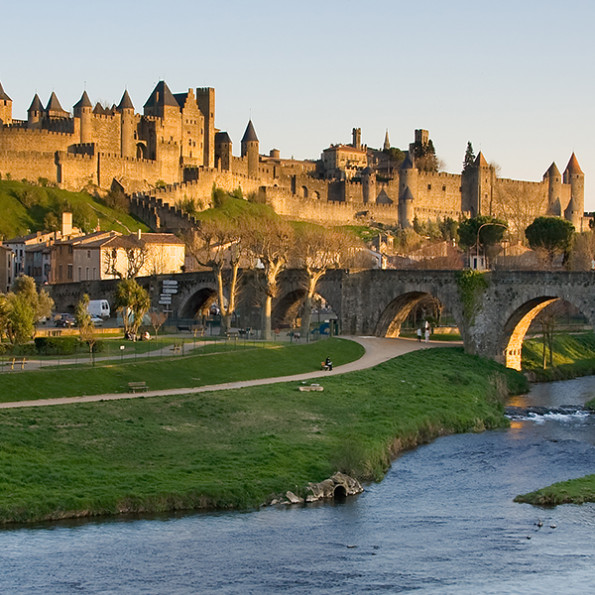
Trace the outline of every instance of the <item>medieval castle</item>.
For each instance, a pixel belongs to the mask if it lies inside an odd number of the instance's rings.
[[[213,185],[231,191],[240,187],[245,195],[256,194],[280,214],[321,223],[343,224],[370,221],[408,227],[419,221],[489,214],[507,219],[512,228],[523,230],[537,215],[565,216],[579,230],[584,228],[584,175],[573,153],[562,175],[554,162],[538,183],[499,178],[495,169],[481,154],[459,174],[439,172],[433,168],[421,167],[415,155],[433,145],[426,130],[415,130],[415,138],[404,157],[390,147],[387,133],[383,149],[374,151],[361,143],[361,130],[354,127],[351,144],[332,145],[324,150],[320,160],[302,161],[281,158],[276,148],[261,156],[258,137],[250,120],[241,142],[241,156],[233,156],[230,135],[215,128],[215,93],[213,88],[198,88],[175,94],[161,80],[143,105],[143,115],[137,114],[127,90],[118,104],[108,108],[91,102],[85,90],[71,113],[63,109],[54,92],[44,107],[37,93],[29,107],[27,120],[12,119],[12,101],[0,84],[0,174],[17,179],[46,179],[66,189],[79,190],[83,188],[108,190],[117,182],[132,199],[132,209],[156,229],[174,228],[167,214],[176,214],[181,203],[190,199],[207,207]]]

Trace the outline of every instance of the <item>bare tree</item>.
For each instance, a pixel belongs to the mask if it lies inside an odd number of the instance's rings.
[[[186,235],[186,245],[188,253],[192,255],[201,266],[211,269],[215,276],[217,284],[217,297],[221,315],[221,334],[225,334],[231,326],[231,320],[236,308],[239,291],[239,273],[241,261],[247,255],[247,228],[246,223],[240,220],[215,219],[201,222],[200,226]]]
[[[163,325],[167,319],[167,315],[165,312],[151,311],[150,310],[149,315],[151,321],[151,325],[154,331],[157,337],[160,329]]]
[[[104,273],[113,277],[121,279],[135,279],[148,261],[148,249],[145,243],[141,240],[133,240],[129,238],[116,238],[114,241],[115,245],[104,251]]]
[[[344,268],[353,262],[359,243],[354,236],[341,231],[325,228],[310,224],[296,227],[293,259],[297,268],[302,268],[306,273],[306,292],[304,300],[301,328],[301,335],[306,338],[309,332],[312,307],[318,283],[327,270],[335,268]]]
[[[294,245],[294,231],[288,223],[280,219],[263,217],[258,219],[252,219],[247,233],[249,249],[252,256],[258,262],[257,266],[262,267],[263,277],[263,290],[265,299],[263,313],[263,336],[265,340],[272,340],[271,320],[272,314],[272,303],[278,292],[278,277],[286,266]]]

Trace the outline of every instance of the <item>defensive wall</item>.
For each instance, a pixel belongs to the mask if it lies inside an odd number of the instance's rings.
[[[460,271],[425,271],[369,270],[357,272],[334,270],[327,273],[320,282],[317,291],[331,306],[338,318],[340,333],[348,335],[368,335],[398,337],[402,324],[416,305],[429,297],[436,298],[453,317],[460,331],[467,352],[494,359],[520,370],[522,342],[531,323],[546,306],[561,298],[575,306],[595,329],[595,273],[523,271],[494,271],[484,275],[485,284],[479,286],[469,294],[465,294],[459,281]],[[174,318],[195,318],[216,299],[216,283],[211,271],[139,278],[138,282],[149,290],[153,306],[158,307],[163,278],[178,280],[178,293],[172,295],[172,314]],[[85,292],[93,299],[106,298],[112,305],[117,280],[51,285],[50,290],[58,311],[71,311]],[[273,328],[286,321],[288,312],[297,312],[305,296],[304,271],[285,271],[278,282],[280,290],[273,306]],[[243,323],[258,327],[262,310],[262,299],[255,278],[259,272],[248,271],[242,276],[238,316]]]

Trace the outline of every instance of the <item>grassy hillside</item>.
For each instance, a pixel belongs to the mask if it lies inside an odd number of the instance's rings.
[[[52,187],[2,179],[0,183],[0,210],[2,214],[0,221],[0,237],[6,239],[38,231],[47,231],[60,228],[62,212],[69,211],[73,213],[74,225],[89,233],[99,224],[102,230],[115,230],[125,233],[133,232],[140,228],[144,231],[148,231],[148,227],[123,211],[111,208],[86,192],[71,192]]]

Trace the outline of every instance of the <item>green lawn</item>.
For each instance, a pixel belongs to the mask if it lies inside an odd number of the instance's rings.
[[[459,348],[416,351],[371,369],[323,379],[324,392],[299,392],[297,383],[282,383],[270,386],[176,397],[126,400],[33,409],[0,410],[0,522],[15,522],[132,512],[151,512],[206,508],[250,508],[290,489],[301,494],[308,481],[318,482],[340,469],[361,479],[380,479],[396,453],[443,434],[506,426],[501,400],[508,387],[515,393],[526,389],[525,377],[490,361],[466,355]],[[237,353],[226,362],[230,371],[239,368],[245,377],[253,368],[277,370],[279,354],[285,353],[299,367],[315,367],[321,357],[315,345]],[[200,368],[202,375],[212,364],[212,360]],[[329,351],[338,364],[337,353]]]
[[[319,370],[321,362],[328,354],[337,366],[362,357],[364,350],[358,343],[342,339],[334,338],[309,344],[300,345],[280,343],[242,349],[239,341],[237,348],[219,343],[209,344],[190,354],[161,359],[115,360],[112,364],[95,367],[88,365],[50,367],[37,370],[0,374],[0,402],[123,392],[128,392],[128,382],[145,381],[150,389],[185,388],[240,380],[279,376]]]

